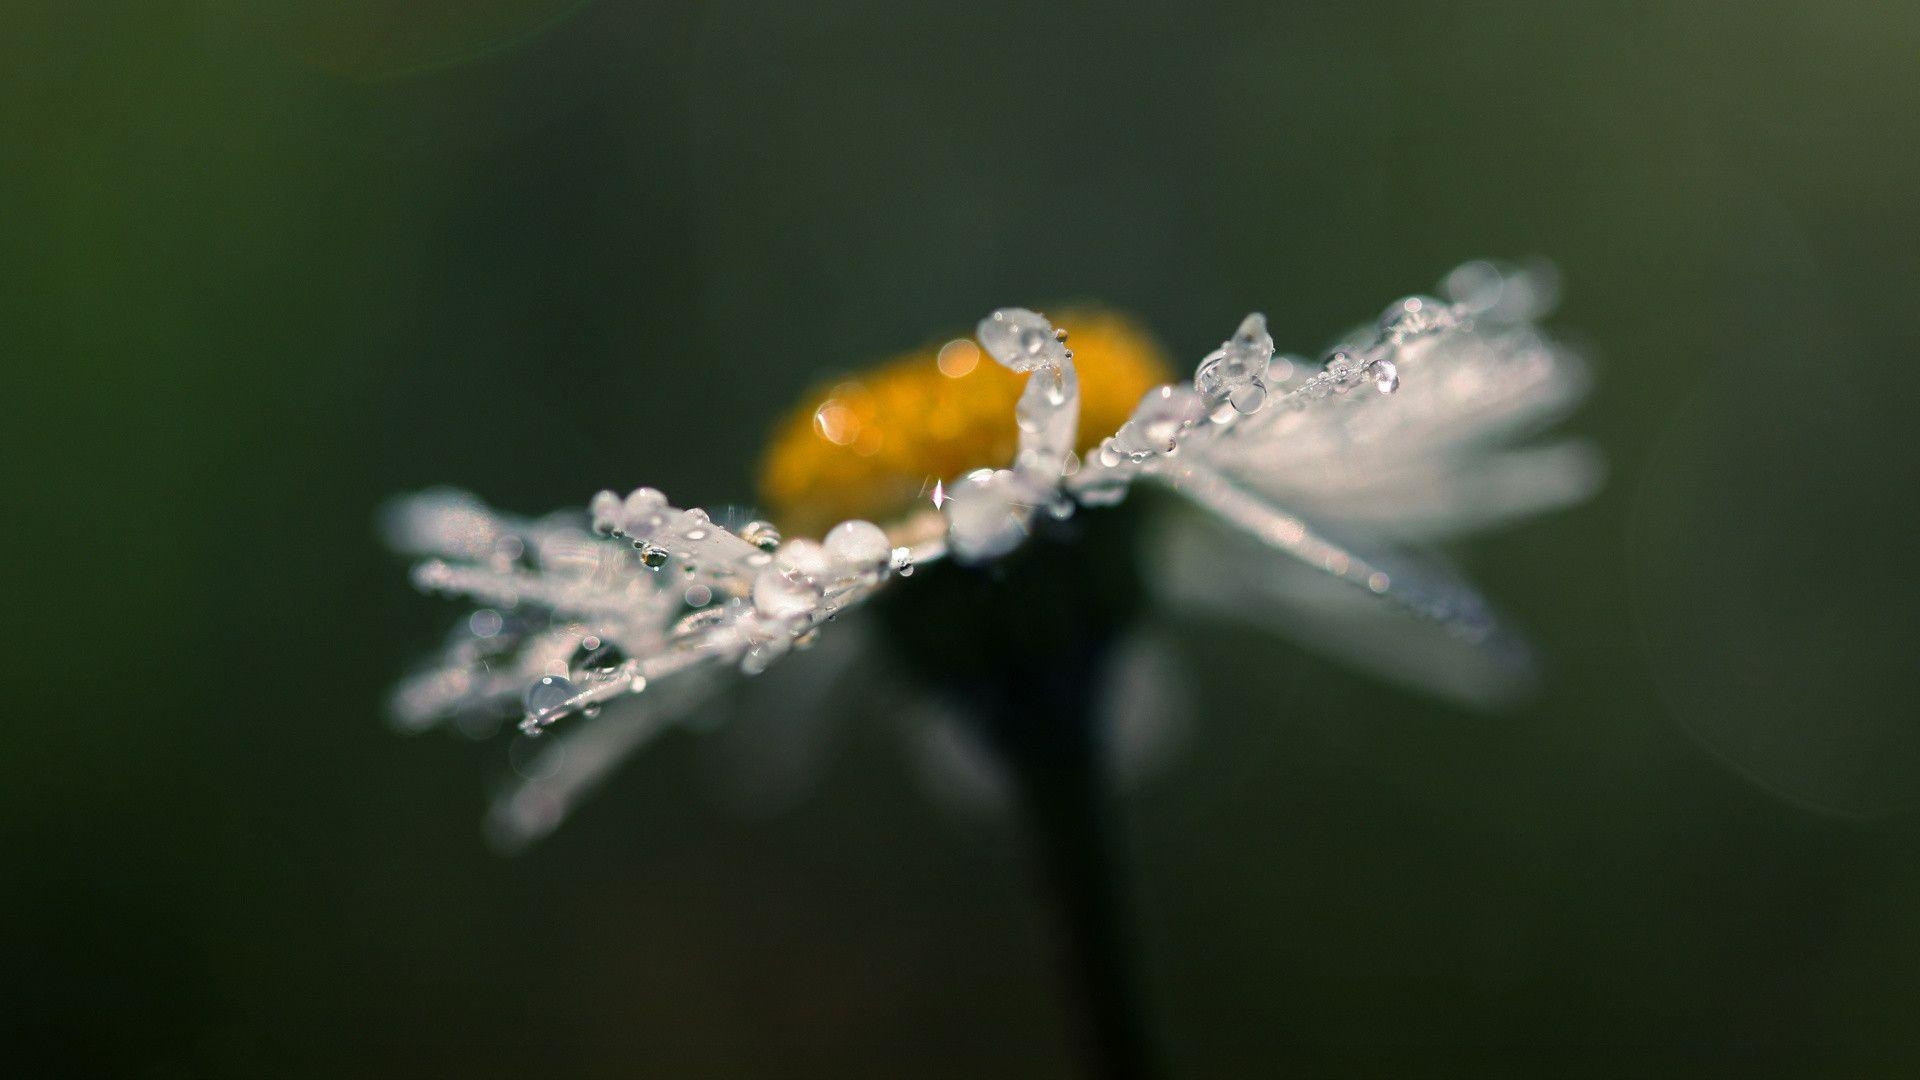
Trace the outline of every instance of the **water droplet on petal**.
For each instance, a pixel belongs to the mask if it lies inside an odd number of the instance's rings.
[[[815,577],[798,566],[774,564],[762,570],[755,576],[751,591],[752,600],[757,612],[768,618],[784,619],[808,615],[820,602],[825,591]]]
[[[524,697],[525,710],[530,718],[542,719],[565,705],[575,693],[574,683],[562,676],[550,675],[541,678],[526,690]]]
[[[753,676],[762,673],[788,649],[787,639],[772,639],[752,643],[741,656],[740,669],[746,675]]]
[[[1015,372],[1026,373],[1043,367],[1063,365],[1068,359],[1065,347],[1056,336],[1050,323],[1040,314],[1024,308],[1001,308],[979,322],[975,332],[982,345],[995,360]]]
[[[1376,389],[1382,394],[1392,394],[1399,388],[1400,382],[1396,366],[1391,360],[1383,360],[1377,361],[1373,368]]]
[[[742,539],[765,552],[771,552],[777,549],[781,540],[781,535],[776,527],[764,520],[753,520],[743,526],[739,534]]]
[[[1154,456],[1170,454],[1176,449],[1182,435],[1205,415],[1205,407],[1195,391],[1169,385],[1147,392],[1129,419],[1101,450],[1101,460],[1110,465],[1119,464],[1117,459],[1109,461],[1109,451],[1138,464]]]
[[[594,495],[589,506],[593,531],[601,535],[616,535],[623,520],[622,510],[623,504],[621,498],[612,490],[602,490]]]
[[[1026,535],[1015,490],[1016,478],[1011,471],[977,470],[958,484],[950,499],[947,512],[949,538],[956,554],[963,559],[994,558],[1013,550]]]
[[[1257,411],[1265,402],[1267,395],[1266,379],[1274,348],[1263,314],[1253,312],[1245,318],[1232,337],[1202,361],[1195,374],[1194,389],[1206,402],[1215,420],[1224,422],[1237,413],[1243,415]]]
[[[1392,342],[1401,342],[1409,338],[1444,328],[1453,324],[1456,320],[1451,310],[1439,300],[1431,297],[1415,295],[1406,297],[1388,306],[1380,317],[1379,326],[1383,334]]]
[[[876,573],[889,562],[891,547],[884,531],[872,522],[851,519],[836,526],[826,534],[823,544],[828,559],[863,573]]]
[[[1452,300],[1473,313],[1484,313],[1500,303],[1505,287],[1505,278],[1499,267],[1485,260],[1477,260],[1460,265],[1448,274],[1442,288]]]

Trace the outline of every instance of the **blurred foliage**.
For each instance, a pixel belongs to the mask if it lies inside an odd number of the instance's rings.
[[[745,821],[722,806],[728,732],[667,738],[543,849],[503,861],[478,840],[482,784],[506,766],[503,745],[392,737],[378,716],[383,689],[450,613],[411,594],[369,526],[389,492],[452,481],[527,511],[646,481],[692,501],[747,500],[761,432],[821,377],[962,326],[996,304],[1097,300],[1139,313],[1177,355],[1196,356],[1257,306],[1284,346],[1305,349],[1468,256],[1548,254],[1566,276],[1561,326],[1590,342],[1600,386],[1573,426],[1604,445],[1614,478],[1596,503],[1472,546],[1474,577],[1531,628],[1556,669],[1541,700],[1515,716],[1468,715],[1224,627],[1190,627],[1203,708],[1186,752],[1127,805],[1151,1003],[1176,1074],[1910,1075],[1920,1064],[1920,896],[1912,565],[1920,159],[1914,4],[1087,5],[818,3],[7,3],[0,42],[0,344],[7,358],[16,688],[62,692],[16,700],[0,802],[0,954],[9,958],[0,1055],[26,1075],[1059,1075],[1067,1052],[1015,833],[944,814],[920,795],[883,701],[855,700],[816,793],[786,813]]]

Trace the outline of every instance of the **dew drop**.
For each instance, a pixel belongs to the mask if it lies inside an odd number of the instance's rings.
[[[525,709],[530,718],[542,719],[564,706],[575,693],[574,684],[563,676],[550,675],[541,678],[527,689],[524,698]]]
[[[1109,464],[1118,464],[1118,455],[1136,463],[1143,463],[1153,456],[1169,454],[1174,451],[1185,432],[1205,416],[1205,405],[1195,391],[1173,386],[1163,386],[1148,393],[1136,407],[1130,418],[1102,448],[1102,461],[1107,463],[1110,450],[1115,459]]]
[[[795,567],[774,565],[760,571],[755,577],[751,592],[754,607],[764,616],[771,618],[792,618],[807,614],[819,603],[823,593],[821,586],[812,576]]]
[[[956,487],[947,512],[949,541],[958,557],[969,560],[995,558],[1016,548],[1026,532],[1012,472],[982,469],[970,474]]]
[[[1453,321],[1453,316],[1443,303],[1431,297],[1415,295],[1404,298],[1387,307],[1380,318],[1379,327],[1385,336],[1396,342],[1444,328]]]
[[[1266,380],[1274,348],[1263,314],[1253,313],[1246,317],[1231,337],[1203,360],[1196,372],[1193,384],[1195,391],[1204,399],[1215,422],[1225,422],[1237,414],[1245,415],[1257,411],[1267,398]]]
[[[1499,304],[1506,285],[1505,276],[1499,267],[1485,260],[1476,260],[1457,267],[1448,274],[1443,285],[1444,290],[1452,300],[1473,313],[1484,313]]]
[[[771,552],[777,549],[781,540],[781,535],[776,527],[764,520],[753,520],[742,527],[739,536],[750,544],[764,552]]]
[[[849,520],[836,526],[824,537],[823,546],[829,559],[866,573],[875,572],[888,563],[891,550],[886,534],[879,526],[864,520]]]
[[[612,490],[602,490],[594,495],[590,503],[590,510],[593,531],[601,535],[613,535],[618,529],[622,521],[622,499]]]
[[[976,334],[984,348],[997,362],[1016,372],[1030,372],[1042,367],[1062,365],[1068,359],[1066,350],[1054,333],[1053,327],[1038,313],[1023,308],[1003,308],[994,312],[977,325]]]
[[[756,642],[747,648],[740,659],[740,669],[745,675],[754,676],[763,672],[786,651],[787,646],[782,639]]]
[[[1396,366],[1392,361],[1384,359],[1376,362],[1373,368],[1376,389],[1383,395],[1393,394],[1399,388],[1400,382]]]

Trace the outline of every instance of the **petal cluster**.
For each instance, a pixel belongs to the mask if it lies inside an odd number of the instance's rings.
[[[407,728],[514,715],[532,736],[569,717],[584,717],[561,754],[495,806],[495,825],[509,842],[541,835],[616,761],[737,674],[755,675],[792,650],[807,648],[826,623],[918,565],[945,557],[977,563],[1014,551],[1042,518],[1118,502],[1140,482],[1175,490],[1231,531],[1375,606],[1398,609],[1477,649],[1496,643],[1496,624],[1475,592],[1399,548],[1579,500],[1599,483],[1598,458],[1578,443],[1510,448],[1570,408],[1587,388],[1582,364],[1536,325],[1554,295],[1549,271],[1470,263],[1449,275],[1437,296],[1407,296],[1315,358],[1277,353],[1264,317],[1253,313],[1199,363],[1192,382],[1152,388],[1121,426],[1084,457],[1074,452],[1081,397],[1069,339],[1033,310],[1003,308],[979,322],[977,340],[994,361],[1027,378],[1015,410],[1019,436],[1013,461],[951,478],[934,490],[942,530],[895,529],[847,520],[815,540],[783,538],[762,520],[730,528],[649,488],[596,494],[586,510],[524,520],[495,512],[463,492],[434,490],[398,502],[385,518],[393,547],[416,557],[415,584],[475,604],[434,662],[395,689],[391,712]],[[1257,596],[1278,580],[1241,560],[1223,558],[1167,576],[1190,596]]]

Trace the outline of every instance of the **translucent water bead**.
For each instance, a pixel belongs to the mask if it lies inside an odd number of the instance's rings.
[[[1016,424],[1023,433],[1038,434],[1046,431],[1050,426],[1059,422],[1065,408],[1078,394],[1077,375],[1071,367],[1054,367],[1037,371],[1031,376],[1016,405]]]
[[[864,578],[869,578],[883,572],[889,565],[892,555],[892,546],[883,530],[871,522],[851,519],[836,526],[825,535],[823,542],[824,553],[830,562]]]
[[[664,494],[656,489],[643,487],[635,490],[624,498],[609,489],[596,493],[590,502],[591,528],[600,535],[647,537],[657,529],[669,508]]]
[[[540,679],[527,688],[523,700],[525,716],[521,723],[522,730],[532,735],[560,714],[576,692],[574,684],[566,677],[549,675]]]
[[[1069,359],[1066,349],[1052,325],[1039,313],[1023,308],[1003,308],[995,311],[977,324],[976,333],[982,345],[995,360],[1015,372],[1026,373],[1045,367],[1059,367]]]
[[[739,534],[741,538],[762,551],[771,553],[778,548],[782,538],[777,528],[769,522],[762,520],[755,520],[747,523],[741,530]]]
[[[950,541],[956,556],[964,560],[978,560],[998,557],[1016,548],[1026,535],[1016,479],[1012,471],[981,469],[969,474],[953,486],[946,508]]]
[[[1401,385],[1397,367],[1391,360],[1380,359],[1373,366],[1375,386],[1379,393],[1386,395],[1395,393]]]
[[[1253,312],[1245,318],[1233,336],[1202,361],[1195,375],[1194,386],[1217,421],[1223,421],[1235,413],[1245,415],[1258,411],[1267,397],[1266,376],[1275,349],[1263,314]]]
[[[1429,296],[1414,295],[1406,297],[1388,306],[1379,318],[1379,328],[1387,341],[1397,344],[1413,337],[1453,326],[1458,323],[1458,316],[1451,306]]]
[[[1559,293],[1559,275],[1550,263],[1536,260],[1520,266],[1477,260],[1460,265],[1450,272],[1442,284],[1442,291],[1467,313],[1497,323],[1519,323],[1543,317],[1556,306]]]
[[[761,616],[771,619],[790,619],[804,617],[819,608],[825,595],[825,581],[831,569],[822,546],[807,539],[795,539],[783,545],[770,564],[755,574],[751,590],[753,605]]]
[[[1128,420],[1100,449],[1100,463],[1109,467],[1117,466],[1122,460],[1140,464],[1155,456],[1163,456],[1174,452],[1182,435],[1206,415],[1206,406],[1194,390],[1167,384],[1147,393]]]
[[[610,490],[601,490],[592,497],[589,505],[592,531],[602,535],[612,535],[620,533],[623,521],[622,500],[618,494]]]
[[[1450,272],[1442,284],[1442,288],[1454,302],[1473,313],[1482,313],[1492,309],[1500,302],[1505,285],[1505,277],[1500,268],[1490,261],[1474,260],[1460,265]]]

